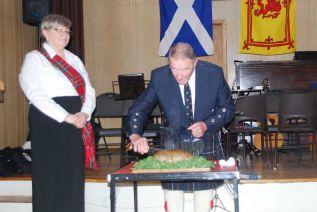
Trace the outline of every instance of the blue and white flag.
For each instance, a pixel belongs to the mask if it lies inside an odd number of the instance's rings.
[[[166,56],[168,52],[170,47],[175,43],[180,42],[185,42],[190,44],[193,48],[197,56],[202,56],[209,55],[213,54],[212,27],[212,7],[211,0],[160,0],[160,43],[159,56]]]

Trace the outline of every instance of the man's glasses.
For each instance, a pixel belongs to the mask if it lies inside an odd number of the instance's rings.
[[[57,32],[57,33],[61,35],[61,34],[72,35],[72,31],[68,30],[64,30],[59,28],[53,28],[50,30],[53,30]]]

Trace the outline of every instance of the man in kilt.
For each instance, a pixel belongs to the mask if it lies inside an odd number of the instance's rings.
[[[134,148],[134,151],[143,154],[148,153],[149,147],[146,138],[142,137],[142,131],[148,120],[149,115],[154,106],[158,103],[162,112],[163,118],[163,125],[174,132],[175,136],[173,145],[163,143],[161,147],[170,148],[179,148],[190,152],[196,155],[203,156],[210,160],[214,159],[218,160],[224,158],[220,140],[221,140],[220,129],[234,117],[234,104],[231,95],[230,89],[224,78],[222,68],[211,63],[197,60],[194,52],[191,46],[186,43],[176,43],[171,48],[169,52],[168,59],[169,65],[158,68],[152,71],[150,83],[146,89],[129,110],[128,117],[128,125],[129,137]],[[214,190],[223,183],[222,181],[208,182],[182,182],[175,181],[171,182],[162,182],[165,198],[165,210],[172,212],[183,212],[184,192],[194,192],[194,203],[196,212],[210,211],[213,206]]]

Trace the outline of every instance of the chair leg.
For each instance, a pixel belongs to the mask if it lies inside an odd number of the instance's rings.
[[[317,152],[317,132],[314,132],[314,141],[313,139],[314,147],[314,157],[316,163],[317,161],[317,154],[316,156]]]
[[[231,134],[229,131],[226,135],[226,158],[228,159],[231,155]]]
[[[299,148],[297,149],[299,161],[300,160],[302,159],[301,151],[301,147],[300,140],[299,132],[295,132],[295,145]]]
[[[242,137],[243,151],[243,158],[245,159],[246,158],[247,150],[247,139],[246,141],[245,136],[243,133]]]
[[[253,157],[251,153],[252,149],[252,142],[250,145],[248,142],[246,138],[245,139],[246,135],[244,133],[242,136],[243,150],[243,154],[244,160],[248,154],[250,156],[250,160],[253,160]],[[250,135],[251,137],[253,136],[251,135]]]
[[[258,149],[257,148],[254,144],[253,137],[255,135],[250,135],[251,138],[249,139],[251,140],[249,146],[250,155],[252,153],[256,156],[258,157],[261,153],[262,152]]]
[[[275,170],[277,166],[279,166],[278,150],[279,147],[278,146],[278,132],[276,132],[275,135],[274,139],[275,141],[274,156],[274,167],[273,167]]]
[[[262,156],[262,157],[263,162],[266,158],[266,156],[267,150],[265,149],[265,145],[267,148],[267,144],[265,139],[264,141],[262,136],[261,134],[261,148],[262,154],[261,152]]]
[[[105,155],[109,155],[108,156],[109,159],[113,158],[111,156],[111,154],[109,150],[108,145],[106,141],[105,137],[102,136],[103,142],[104,140],[105,148]],[[102,137],[98,136],[95,136],[95,143],[96,155],[98,155],[99,147],[100,138]]]
[[[105,146],[106,154],[108,154],[108,158],[111,159],[111,154],[109,150],[109,146],[107,142],[105,137],[103,137],[104,142]]]
[[[96,155],[98,151],[100,137],[99,136],[95,136],[95,143]]]
[[[120,147],[120,167],[124,166],[126,163],[126,156],[127,154],[125,148],[126,148],[127,140],[127,139],[129,139],[124,136],[122,136]]]
[[[238,136],[239,138],[238,134],[233,134],[230,132],[229,131],[227,139],[228,141],[227,140],[228,144],[227,142],[228,146],[227,144],[228,157],[233,156],[234,151],[237,155],[238,153],[238,149],[239,145]]]
[[[264,151],[265,148],[265,154],[262,155],[265,155],[264,160],[265,160],[267,164],[269,164],[272,157],[272,148],[271,139],[269,134],[265,134],[261,133],[261,142],[263,141],[265,147],[264,148],[262,151]]]
[[[316,132],[312,132],[312,136],[311,147],[311,163],[314,164],[317,162],[316,159],[317,159],[316,152],[316,147],[317,139],[316,141],[317,137],[316,134],[317,134]]]

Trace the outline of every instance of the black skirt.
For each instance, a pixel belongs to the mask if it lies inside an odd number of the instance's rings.
[[[76,128],[72,125],[65,123],[59,123],[44,114],[32,105],[30,106],[29,119],[31,134],[32,158],[32,182],[33,204],[33,212],[84,212],[84,150],[81,129]],[[80,111],[82,105],[79,97],[58,97],[53,99],[70,113],[75,113]]]

